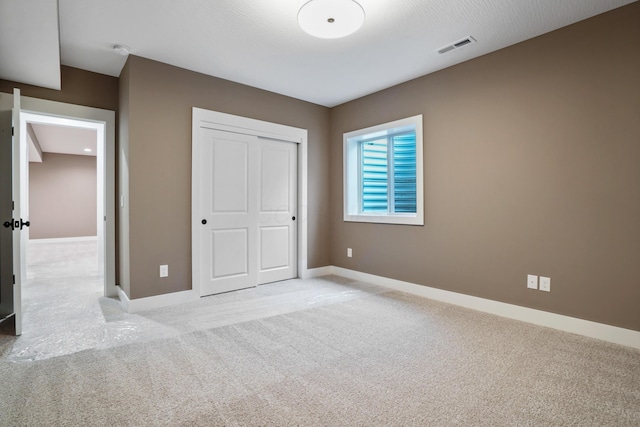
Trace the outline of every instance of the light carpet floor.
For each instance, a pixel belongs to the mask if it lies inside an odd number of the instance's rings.
[[[121,311],[115,300],[96,298],[101,328],[122,323],[100,339],[88,333],[83,345],[70,345],[57,356],[47,343],[34,352],[13,352],[22,338],[2,338],[0,346],[0,426],[55,426],[59,425],[138,426],[154,425],[185,426],[282,426],[289,425],[356,426],[440,426],[457,425],[468,426],[561,425],[640,426],[640,351],[478,312],[335,277],[310,280],[293,280],[206,298],[191,303],[132,315]]]

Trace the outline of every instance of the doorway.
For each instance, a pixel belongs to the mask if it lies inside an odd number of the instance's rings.
[[[29,193],[25,199],[38,202],[32,206],[38,210],[27,209],[32,226],[27,229],[27,246],[36,242],[57,243],[76,241],[95,241],[96,261],[98,275],[105,276],[105,217],[104,213],[105,195],[105,123],[42,113],[22,111],[20,118],[21,137],[26,138],[29,152],[29,165],[35,168],[34,174],[28,171],[24,174],[27,184],[24,188],[28,189]],[[46,195],[46,199],[29,197],[32,189],[40,196]],[[104,296],[108,294],[106,283],[103,278]],[[94,188],[89,188],[85,185],[88,180]],[[70,168],[74,168],[74,174],[69,173]],[[30,177],[38,179],[30,183]],[[93,220],[86,216],[93,215]]]
[[[26,137],[26,126],[28,122],[95,130],[96,134],[96,175],[97,183],[96,190],[97,194],[96,207],[96,229],[98,259],[104,260],[99,264],[103,269],[98,272],[103,275],[103,295],[107,297],[114,297],[118,295],[115,279],[115,112],[96,108],[26,97],[22,97],[21,131],[20,135]]]
[[[94,129],[97,135],[96,142],[96,190],[97,194],[95,219],[96,229],[96,240],[100,242],[96,248],[96,257],[104,261],[98,264],[101,268],[101,285],[100,294],[109,297],[117,296],[117,289],[115,283],[115,122],[115,112],[106,110],[27,97],[19,97],[18,108],[21,113],[19,122],[15,122],[16,136],[15,147],[26,154],[27,124],[31,123],[54,124],[52,125]],[[0,93],[0,111],[10,110],[14,104],[15,95]],[[15,280],[15,295],[14,307],[17,320],[21,311],[21,303],[20,292],[21,280]],[[23,256],[17,258],[20,262],[20,266],[14,265],[14,272],[19,271],[21,277],[26,277],[26,263]],[[28,183],[28,169],[20,172],[20,186],[26,190]],[[20,252],[25,253],[27,244],[23,244],[20,238]],[[21,327],[16,327],[16,334],[21,334]],[[19,214],[23,214],[28,218],[28,210]],[[10,169],[6,172],[11,173]]]
[[[105,270],[103,212],[104,174],[100,166],[104,160],[104,123],[90,122],[34,113],[22,113],[25,129],[24,134],[27,139],[29,163],[28,183],[29,217],[31,225],[28,230],[28,245],[50,243],[94,242],[96,254],[95,261],[99,275],[103,275]]]

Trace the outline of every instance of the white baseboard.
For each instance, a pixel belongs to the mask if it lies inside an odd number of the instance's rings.
[[[97,241],[97,236],[81,236],[77,237],[54,238],[34,239],[30,239],[28,243],[30,244],[51,243],[67,243],[71,242],[90,241]]]
[[[201,297],[192,290],[183,291],[130,300],[120,286],[117,286],[118,294],[123,310],[129,313],[134,313],[183,303],[197,300]]]
[[[630,347],[640,349],[640,332],[576,318],[491,300],[453,292],[360,272],[339,267],[322,267],[321,271],[329,270],[333,274],[355,280],[362,281],[419,296],[452,304],[508,318],[526,322],[605,341]]]
[[[315,268],[311,269],[308,269],[300,275],[301,280],[302,279],[307,279],[324,276],[328,275],[333,274],[333,266],[326,266],[324,267]]]
[[[307,270],[301,275],[300,279],[308,279],[333,274],[354,280],[365,282],[423,297],[456,305],[512,319],[526,322],[630,347],[640,349],[640,331],[636,331],[567,316],[477,297],[416,284],[333,266],[326,266]],[[118,294],[123,308],[126,312],[133,313],[197,300],[201,297],[193,290],[177,292],[155,296],[130,300],[124,291],[118,286]]]
[[[130,300],[120,286],[117,286],[118,294],[123,310],[130,313],[154,309],[196,300],[201,298],[196,292],[192,290],[178,292]],[[307,279],[332,274],[332,266],[318,268],[305,270],[300,276],[301,279]]]

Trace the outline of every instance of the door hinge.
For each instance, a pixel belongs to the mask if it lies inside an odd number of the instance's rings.
[[[16,281],[15,283],[15,275],[13,275],[13,283],[15,286]]]
[[[14,127],[12,127],[11,131],[11,135],[14,136]]]

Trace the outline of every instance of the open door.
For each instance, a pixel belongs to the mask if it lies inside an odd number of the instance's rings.
[[[14,89],[13,112],[0,112],[0,163],[2,171],[0,175],[0,221],[2,225],[0,229],[0,328],[6,333],[21,335],[22,331],[21,302],[21,282],[26,279],[26,271],[25,254],[28,235],[24,227],[29,227],[28,214],[28,203],[23,186],[28,182],[26,178],[27,168],[27,154],[26,139],[21,141],[20,134],[20,93],[19,89]]]
[[[0,111],[0,225],[0,261],[0,330],[6,334],[15,334],[15,322],[13,294],[13,248],[12,215],[13,211],[12,203],[12,110]]]

